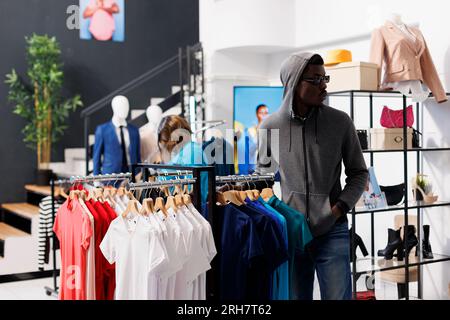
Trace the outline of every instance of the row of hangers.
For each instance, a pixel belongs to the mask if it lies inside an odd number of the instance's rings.
[[[245,205],[245,199],[248,197],[251,201],[255,201],[260,197],[265,201],[271,198],[274,194],[273,189],[269,187],[266,180],[267,187],[260,191],[256,189],[256,184],[252,190],[248,181],[246,181],[248,189],[246,190],[240,190],[232,189],[237,186],[230,186],[231,190],[223,191],[225,192],[219,191],[216,192],[216,200],[219,205],[225,205],[229,203],[232,203],[238,206]]]
[[[61,187],[60,195],[67,199],[72,200],[76,198],[85,201],[94,200],[102,203],[107,202],[116,207],[116,203],[115,196],[127,196],[129,201],[125,210],[122,214],[123,218],[129,215],[127,214],[134,213],[145,216],[161,211],[166,216],[168,216],[167,209],[172,208],[175,212],[179,207],[192,203],[191,197],[188,191],[187,185],[182,186],[179,184],[175,185],[175,189],[173,193],[170,190],[169,186],[155,187],[150,184],[146,191],[147,196],[144,197],[141,208],[139,209],[140,200],[139,202],[132,191],[128,190],[123,186],[116,188],[110,185],[100,187],[96,187],[91,190],[77,189],[77,187],[81,185],[80,182],[76,182],[72,187],[68,195],[66,194]],[[154,200],[147,195],[149,191],[156,188],[160,189],[160,196]],[[167,197],[165,201],[161,195],[161,191]],[[170,180],[167,180],[168,184],[170,185]],[[174,181],[179,181],[179,179],[175,179]]]

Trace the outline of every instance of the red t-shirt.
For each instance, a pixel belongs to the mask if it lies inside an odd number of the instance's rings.
[[[105,235],[107,231],[112,220],[111,217],[105,208],[105,204],[98,201],[95,202],[91,200],[94,206],[94,209],[103,217],[102,231],[100,235],[100,241],[96,247],[96,256],[101,254],[102,258],[102,275],[101,279],[102,283],[101,287],[104,293],[104,299],[109,300],[114,300],[115,282],[115,264],[110,264],[106,259],[102,253],[99,246]]]

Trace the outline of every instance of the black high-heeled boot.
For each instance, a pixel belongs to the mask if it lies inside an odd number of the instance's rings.
[[[422,244],[422,250],[423,258],[426,259],[433,259],[433,255],[431,247],[429,240],[430,230],[430,226],[428,225],[423,225],[424,239],[423,237]]]
[[[402,243],[401,250],[397,250],[397,259],[398,261],[402,261],[405,255],[409,255],[410,251],[415,247],[416,247],[416,254],[417,256],[417,252],[418,240],[416,234],[416,227],[413,225],[409,225],[405,228],[404,233],[404,239]],[[405,248],[404,241],[406,241],[406,251],[405,253]]]
[[[356,238],[352,239],[352,229],[351,227],[349,231],[350,233],[350,262],[353,262],[353,257],[356,257],[356,249],[359,247],[364,257],[365,257],[369,254],[364,243],[362,239],[359,235],[355,233],[355,237]],[[354,250],[352,255],[352,253],[352,243],[354,243]]]
[[[398,230],[390,229],[389,227],[388,232],[388,241],[387,246],[384,248],[386,249],[378,250],[378,256],[384,256],[386,260],[390,260],[392,259],[394,255],[394,251],[398,250],[397,251],[397,253],[402,250],[401,249],[402,244],[403,246],[403,241],[401,240],[400,233],[400,229]]]

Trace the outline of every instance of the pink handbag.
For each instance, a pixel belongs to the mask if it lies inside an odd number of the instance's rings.
[[[390,109],[386,106],[384,106],[382,112],[380,120],[381,125],[386,128],[403,128],[403,109],[399,110],[394,110]],[[414,123],[414,118],[412,104],[406,108],[406,127],[412,127]]]

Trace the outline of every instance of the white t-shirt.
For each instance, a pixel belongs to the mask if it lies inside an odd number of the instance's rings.
[[[86,254],[86,300],[96,300],[95,281],[95,233],[94,218],[93,216],[85,204],[83,200],[80,199],[79,202],[85,213],[89,218],[91,225],[92,231],[92,235],[90,239],[90,244]]]
[[[180,262],[181,266],[178,271],[167,279],[166,291],[165,300],[175,300],[175,286],[178,275],[179,278],[180,274],[179,271],[181,271],[183,266],[189,259],[185,242],[182,234],[181,227],[178,223],[173,211],[172,209],[165,221],[166,226],[170,233],[175,245],[175,250]],[[182,276],[184,277],[184,273]],[[165,281],[165,279],[162,280]]]
[[[158,212],[150,216],[150,219],[154,219],[156,224],[157,222],[163,230],[162,237],[167,250],[168,257],[169,262],[166,268],[160,274],[157,280],[157,294],[152,298],[159,300],[166,300],[168,293],[169,279],[175,276],[177,272],[181,270],[183,266],[184,261],[182,256],[178,256],[177,248],[181,239],[181,234],[178,229],[178,233],[172,228],[166,224],[166,220],[168,220],[162,212]],[[150,293],[150,287],[149,290]]]
[[[116,263],[116,291],[115,296],[117,300],[124,300],[147,299],[148,295],[148,280],[151,275],[158,274],[166,267],[167,259],[164,248],[157,231],[138,214],[129,219],[121,215],[112,221],[106,234],[100,245],[100,249],[109,263]]]
[[[202,237],[202,247],[204,250],[209,263],[211,262],[217,253],[212,230],[211,226],[207,220],[199,213],[192,203],[187,205],[187,209],[186,214],[188,217],[190,216],[200,224],[201,224],[203,230]],[[193,293],[193,300],[206,300],[206,272],[199,275],[194,284]]]
[[[177,211],[175,217],[181,228],[187,251],[188,259],[183,266],[183,269],[178,272],[175,287],[175,299],[191,300],[193,295],[193,290],[192,283],[198,276],[211,268],[207,258],[203,250],[198,236],[194,235],[195,232],[200,232],[200,230],[196,230],[193,226],[181,211]],[[171,215],[173,211],[171,208],[168,211]]]

